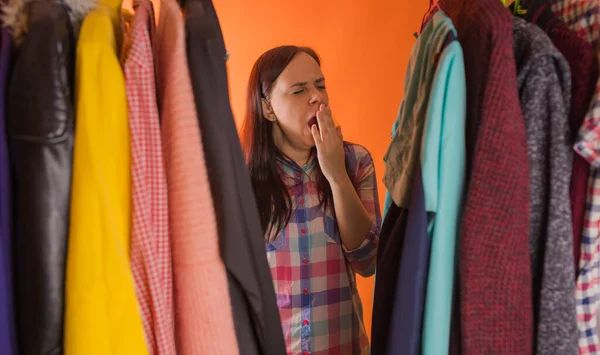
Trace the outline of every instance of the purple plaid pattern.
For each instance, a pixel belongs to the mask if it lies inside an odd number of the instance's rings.
[[[579,342],[579,354],[600,354],[600,342],[597,332],[597,314],[600,301],[600,210],[600,79],[596,86],[595,93],[574,147],[577,153],[590,163],[590,174],[588,181],[587,200],[579,264],[580,268],[576,284],[577,320],[580,333]],[[553,12],[564,21],[566,25],[597,48],[597,56],[600,60],[600,49],[598,41],[600,30],[600,1],[580,0],[555,0],[552,5]]]
[[[280,160],[281,174],[291,196],[293,212],[288,225],[272,243],[266,242],[267,257],[272,275],[288,354],[310,354],[335,355],[368,354],[369,346],[362,315],[362,306],[356,287],[355,272],[367,277],[374,274],[381,221],[374,164],[368,151],[361,146],[344,143],[347,170],[361,200],[372,218],[372,226],[363,244],[357,249],[349,251],[342,246],[332,206],[324,211],[319,205],[318,191],[313,176],[314,168],[318,162],[314,156],[303,168],[289,160]]]

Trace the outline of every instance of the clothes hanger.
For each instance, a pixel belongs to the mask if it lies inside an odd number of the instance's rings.
[[[514,2],[507,5],[507,0],[500,0],[505,8],[510,8],[512,5],[512,9],[513,15],[518,16],[522,16],[526,14],[527,14],[527,9],[523,8],[521,5],[521,0],[515,0]]]
[[[526,14],[527,12],[527,10],[522,8],[521,5],[521,0],[515,0],[513,10],[513,14],[516,16],[521,16]],[[505,2],[505,0],[502,1]]]
[[[428,1],[430,2],[429,7],[427,11],[423,16],[421,25],[419,33],[421,33],[422,32],[424,28],[431,19],[437,10],[439,10],[439,7],[436,2],[435,6],[433,0]]]

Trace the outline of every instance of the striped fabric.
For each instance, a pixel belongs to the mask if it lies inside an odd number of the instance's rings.
[[[381,221],[374,164],[367,150],[361,146],[345,143],[346,166],[353,184],[372,219],[373,223],[363,244],[355,250],[349,251],[342,246],[332,206],[325,211],[320,207],[316,183],[313,177],[314,168],[318,163],[315,157],[302,167],[289,160],[280,160],[283,179],[291,196],[293,212],[289,223],[273,242],[266,242],[267,257],[271,270],[288,354],[309,354],[336,355],[369,354],[369,346],[362,315],[362,306],[356,287],[355,272],[367,277],[374,274]]]
[[[587,199],[579,265],[580,269],[577,279],[576,288],[577,321],[580,334],[579,339],[579,354],[600,354],[600,341],[597,331],[597,314],[600,303],[600,176],[600,147],[598,143],[600,139],[600,80],[598,80],[593,98],[575,144],[575,151],[590,163],[590,175],[588,179]],[[552,9],[555,14],[564,21],[566,25],[597,48],[597,58],[600,58],[600,49],[598,41],[600,34],[600,0],[560,0],[553,2]]]

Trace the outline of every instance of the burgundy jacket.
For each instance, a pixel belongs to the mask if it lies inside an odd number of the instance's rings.
[[[513,21],[510,13],[498,0],[440,0],[439,5],[453,21],[464,52],[467,93],[467,186],[459,242],[459,303],[460,331],[460,345],[464,354],[531,354],[533,350],[532,278],[528,246],[530,185],[525,125],[517,90],[515,60],[513,48]]]

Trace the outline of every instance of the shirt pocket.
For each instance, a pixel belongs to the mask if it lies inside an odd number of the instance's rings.
[[[314,225],[310,226],[314,228],[315,231],[322,231],[325,240],[325,244],[340,244],[341,242],[338,230],[337,225],[334,218],[330,216],[326,215],[326,216],[318,218],[311,223]],[[314,235],[318,233],[312,234]]]
[[[332,234],[327,233],[327,244],[340,244],[341,246],[341,240],[339,235],[336,231],[336,233]]]
[[[269,241],[265,241],[265,245],[267,253],[268,252],[272,252],[284,249],[287,247],[287,228],[284,229],[284,230],[280,232],[274,240],[270,242]]]

